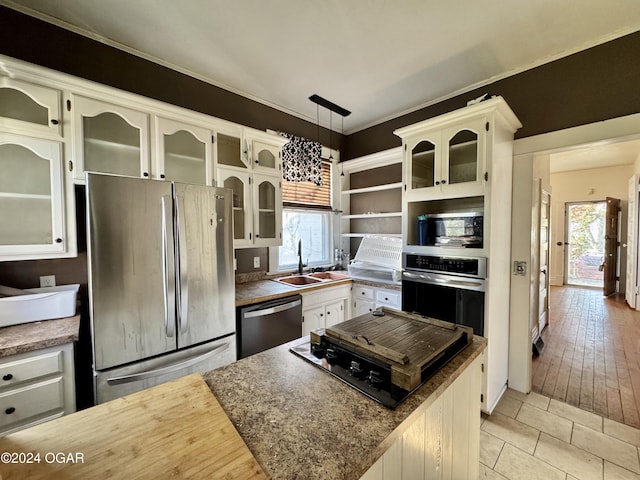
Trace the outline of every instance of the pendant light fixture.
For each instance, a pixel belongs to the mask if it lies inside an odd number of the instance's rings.
[[[329,134],[329,149],[330,153],[329,160],[333,161],[332,150],[332,113],[334,112],[340,115],[342,123],[341,126],[341,134],[344,135],[344,118],[352,113],[351,112],[340,106],[316,94],[312,94],[308,99],[317,104],[317,127],[318,143],[319,141],[319,114],[318,107],[322,106],[330,111]],[[341,167],[341,176],[345,176],[342,170],[342,164]]]

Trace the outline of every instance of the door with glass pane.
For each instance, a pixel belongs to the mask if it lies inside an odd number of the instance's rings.
[[[59,142],[0,133],[0,211],[0,255],[22,255],[56,253],[61,253],[65,251],[67,243],[65,236],[63,207],[64,203],[63,191],[61,146]]]
[[[281,244],[282,206],[281,182],[279,176],[269,175],[254,174],[253,179],[254,235],[254,245],[259,246],[277,246]]]
[[[10,129],[16,132],[57,137],[61,135],[61,116],[60,111],[61,95],[60,91],[16,80],[6,77],[0,77],[0,127]]]
[[[473,120],[468,120],[460,124],[442,130],[442,140],[443,144],[441,165],[442,165],[440,182],[443,192],[450,194],[462,194],[467,195],[479,192],[473,187],[482,187],[484,174],[485,138],[484,132],[486,122],[484,118]]]
[[[565,283],[570,285],[603,287],[603,269],[605,254],[606,201],[591,202],[566,203],[566,237],[565,248],[567,249],[565,257]]]
[[[75,179],[83,181],[85,171],[150,178],[149,145],[149,120],[147,114],[119,106],[83,97],[77,96],[72,99],[74,139]]]
[[[218,186],[231,189],[233,192],[232,211],[233,219],[233,229],[234,247],[248,246],[252,244],[252,230],[251,201],[250,176],[248,172],[235,168],[218,167]]]
[[[213,185],[211,145],[212,139],[210,130],[158,117],[156,134],[157,146],[156,164],[152,176],[157,179],[164,179],[183,183],[207,185]]]

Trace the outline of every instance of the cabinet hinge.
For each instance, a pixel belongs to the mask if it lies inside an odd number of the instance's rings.
[[[302,316],[302,323],[304,323],[304,316]]]
[[[484,176],[485,181],[488,181],[488,176],[489,178],[488,172],[486,172],[485,171]]]
[[[67,111],[71,111],[71,102],[72,101],[68,100],[67,99],[66,104]]]
[[[407,151],[407,144],[404,145],[404,150]]]
[[[483,394],[480,395],[481,399],[481,403],[485,402],[484,401],[484,397]]]
[[[214,143],[215,145],[215,136],[212,135],[211,140],[213,145]]]
[[[484,370],[485,366],[484,368],[484,363],[481,363],[481,372],[484,373]]]
[[[407,188],[407,186],[405,183],[404,185],[404,189],[406,192]]]
[[[490,127],[490,123],[487,121],[485,125],[485,128],[487,132],[489,131]]]
[[[251,184],[251,177],[249,177],[248,180],[249,184]]]
[[[73,161],[70,160],[69,163],[69,171],[72,172],[73,170]]]

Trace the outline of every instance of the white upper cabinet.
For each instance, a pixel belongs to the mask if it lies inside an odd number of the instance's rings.
[[[216,148],[217,182],[218,186],[233,189],[234,248],[258,246],[279,246],[282,241],[282,193],[281,150],[287,140],[279,136],[247,128],[234,130],[230,129],[216,131]]]
[[[73,166],[74,176],[77,181],[84,182],[84,172],[96,172],[148,178],[150,174],[149,133],[149,114],[105,102],[80,96],[73,96],[71,103],[73,126]]]
[[[485,148],[487,120],[483,117],[463,121],[443,128],[441,126],[415,133],[403,139],[406,158],[406,190],[409,196],[416,193],[421,195],[427,193],[439,197],[482,194],[486,176],[486,153]]]
[[[152,174],[153,179],[163,179],[185,183],[207,185],[214,185],[212,146],[212,133],[209,129],[159,117],[156,117],[156,127],[155,131],[156,149]]]
[[[62,146],[60,142],[0,132],[0,223],[0,260],[13,260],[62,256],[71,249],[75,252],[75,238],[68,238],[65,226],[65,203],[62,167]]]
[[[281,146],[271,144],[258,140],[252,140],[251,143],[250,153],[254,171],[266,173],[280,173],[282,169],[281,166]]]
[[[62,122],[60,109],[61,99],[61,91],[6,77],[0,77],[0,128],[41,137],[56,138],[62,135]]]
[[[255,173],[253,177],[253,207],[254,235],[253,244],[256,246],[269,246],[280,245],[282,242],[282,193],[281,178],[276,175],[264,175]]]

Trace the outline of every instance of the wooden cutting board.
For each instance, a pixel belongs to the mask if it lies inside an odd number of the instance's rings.
[[[165,478],[188,479],[266,479],[266,476],[200,375],[194,374],[175,381],[167,383],[0,438],[0,452],[8,452],[40,454],[40,463],[22,464],[9,464],[0,461],[0,480],[47,479],[158,479]],[[79,463],[57,463],[50,453],[62,453]]]
[[[368,313],[325,329],[325,334],[358,352],[371,355],[388,363],[391,367],[392,383],[409,391],[419,385],[421,380],[422,367],[437,357],[463,337],[470,343],[474,333],[471,328],[403,312],[399,312],[382,308],[383,317]]]

